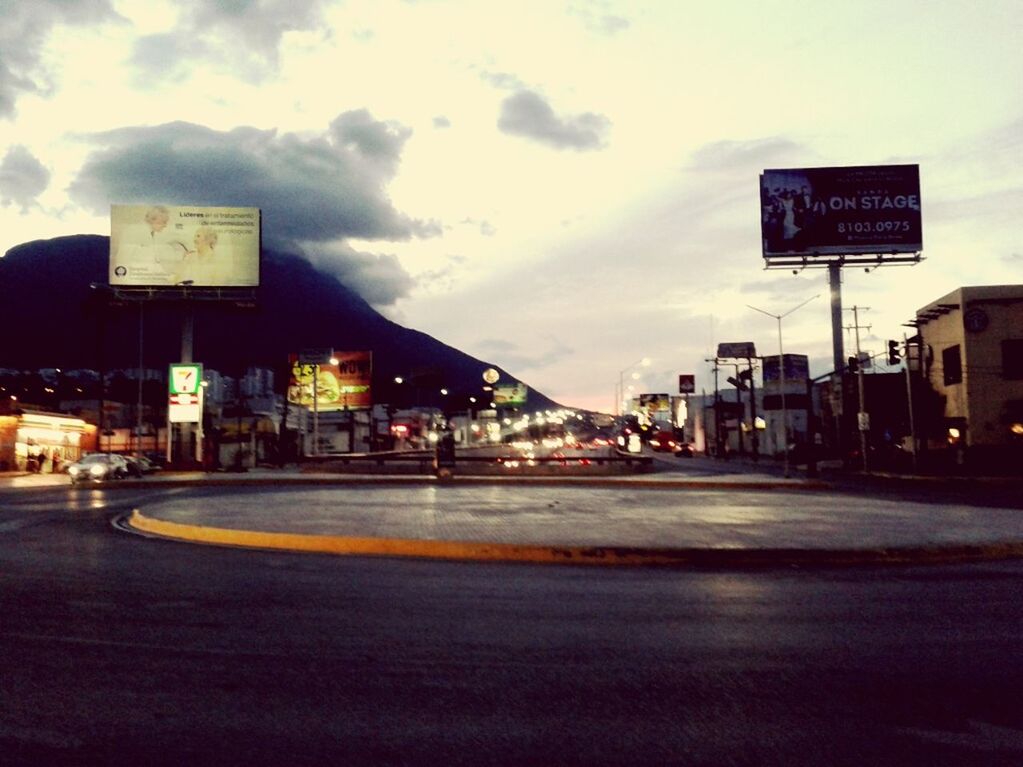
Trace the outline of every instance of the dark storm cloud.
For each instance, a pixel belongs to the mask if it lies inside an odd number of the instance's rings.
[[[342,113],[330,125],[331,134],[337,145],[356,150],[362,156],[386,166],[396,167],[399,162],[402,148],[411,134],[411,130],[396,123],[374,120],[368,110],[362,109]]]
[[[14,117],[18,96],[27,93],[48,93],[52,88],[49,72],[42,63],[41,49],[54,26],[61,25],[85,26],[122,18],[113,10],[110,0],[35,0],[31,1],[5,0],[0,5],[0,118]]]
[[[177,27],[169,32],[142,37],[136,42],[131,60],[143,79],[177,79],[198,62],[219,66],[249,80],[256,81],[274,73],[278,66],[280,43],[285,33],[322,28],[322,10],[326,0],[220,0],[214,3],[207,0],[181,0],[178,4],[179,14]]]
[[[405,297],[416,284],[415,280],[407,273],[393,254],[374,254],[356,251],[345,244],[321,249],[306,254],[306,258],[323,272],[333,275],[343,284],[356,292],[370,304],[379,307],[392,305],[399,299]]]
[[[384,189],[397,170],[401,149],[409,133],[402,127],[374,120],[366,111],[341,114],[322,135],[304,136],[245,128],[222,132],[188,123],[118,129],[86,138],[100,147],[86,161],[68,191],[75,202],[97,213],[105,213],[111,203],[154,203],[259,207],[263,211],[264,237],[269,247],[303,253],[332,272],[367,289],[366,300],[385,301],[402,294],[413,284],[393,257],[378,257],[337,246],[338,241],[353,238],[394,241],[441,234],[438,224],[411,219],[395,209]]]
[[[15,146],[10,148],[0,163],[0,205],[18,204],[24,212],[33,205],[37,196],[47,189],[51,174],[28,149],[22,146]]]
[[[536,92],[528,90],[520,90],[503,100],[498,123],[499,130],[508,134],[527,138],[557,149],[569,149],[580,151],[599,149],[605,145],[605,137],[611,124],[607,117],[594,113],[586,113],[565,117],[556,115],[551,106]]]

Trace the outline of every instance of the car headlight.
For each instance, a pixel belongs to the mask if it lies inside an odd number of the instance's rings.
[[[107,467],[97,464],[90,467],[90,474],[96,477],[100,477],[104,476],[107,472]]]
[[[74,466],[69,467],[68,472],[71,476],[77,476],[81,471],[80,467],[72,465]]]

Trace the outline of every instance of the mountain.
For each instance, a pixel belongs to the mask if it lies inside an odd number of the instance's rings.
[[[454,401],[481,392],[483,371],[492,366],[500,372],[499,386],[518,380],[494,364],[476,359],[421,332],[406,328],[383,317],[353,291],[296,255],[264,251],[257,300],[247,306],[213,301],[145,301],[142,308],[144,366],[164,370],[168,364],[180,361],[182,322],[187,306],[194,311],[193,359],[228,376],[238,375],[249,366],[268,367],[278,372],[277,388],[281,389],[289,353],[315,348],[373,352],[374,389],[382,400],[398,375],[426,392],[446,387]],[[93,235],[78,235],[28,243],[11,248],[0,261],[0,367],[27,369],[52,368],[136,368],[139,363],[139,301],[118,301],[104,306],[110,238]],[[528,407],[542,409],[559,406],[544,395],[530,388]]]

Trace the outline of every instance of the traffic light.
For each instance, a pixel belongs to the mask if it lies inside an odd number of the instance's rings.
[[[898,365],[901,359],[901,353],[899,347],[899,342],[896,340],[889,340],[887,343],[888,352],[887,359],[889,365]]]

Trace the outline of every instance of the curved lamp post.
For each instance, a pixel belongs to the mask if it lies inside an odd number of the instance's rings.
[[[786,478],[790,476],[788,422],[785,395],[785,376],[782,331],[782,319],[819,297],[818,293],[780,315],[774,314],[747,304],[748,308],[773,318],[777,321],[779,350],[779,370],[782,411],[783,439],[784,474]]]

